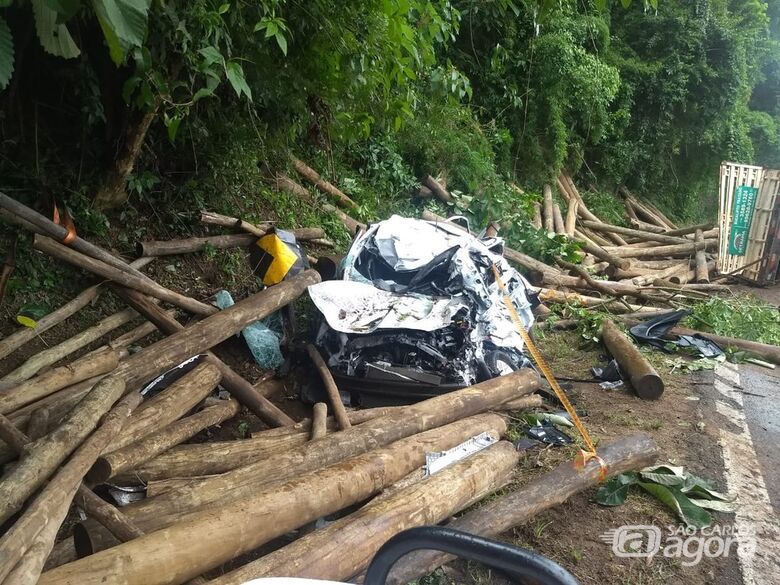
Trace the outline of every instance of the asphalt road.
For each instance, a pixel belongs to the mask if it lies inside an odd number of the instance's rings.
[[[743,399],[743,407],[762,475],[764,479],[773,509],[780,518],[780,444],[780,369],[770,370],[748,364],[741,364],[739,370]]]

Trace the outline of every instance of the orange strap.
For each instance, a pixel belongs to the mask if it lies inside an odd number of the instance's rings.
[[[493,264],[492,269],[497,283],[502,295],[503,301],[517,330],[523,339],[533,359],[573,422],[588,450],[582,449],[575,460],[575,468],[582,469],[591,460],[598,462],[600,466],[599,482],[606,478],[607,470],[605,462],[597,455],[595,447],[588,432],[565,393],[556,380],[550,368],[533,342],[525,328],[508,294],[495,264]]]
[[[63,227],[67,230],[66,236],[62,239],[62,243],[67,245],[73,242],[77,235],[75,225],[72,219],[65,209],[61,214],[55,202],[53,212],[53,221],[54,223]]]

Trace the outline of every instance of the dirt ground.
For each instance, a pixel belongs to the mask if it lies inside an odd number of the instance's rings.
[[[554,559],[570,571],[582,584],[606,584],[637,585],[684,582],[689,585],[708,584],[738,584],[742,582],[736,559],[704,559],[697,566],[683,567],[679,560],[656,557],[652,560],[617,558],[599,535],[623,525],[655,524],[665,532],[667,526],[680,524],[673,514],[656,500],[640,490],[632,491],[624,505],[610,508],[595,504],[595,487],[570,499],[567,503],[544,513],[503,537]],[[695,475],[712,480],[719,489],[726,489],[722,479],[723,463],[717,441],[717,434],[703,390],[712,383],[712,371],[690,374],[670,373],[661,353],[647,353],[667,385],[664,394],[659,401],[644,401],[635,396],[630,389],[604,390],[592,383],[574,383],[569,393],[576,401],[576,406],[595,441],[606,443],[639,431],[649,433],[660,447],[662,455],[658,462],[683,466]],[[603,351],[595,347],[580,347],[576,332],[547,332],[538,342],[557,376],[586,379],[590,377],[589,368],[604,363]],[[518,482],[522,484],[572,457],[575,448],[548,448],[528,454],[518,473]],[[489,583],[490,579],[486,573],[475,568],[460,566],[458,582]],[[730,524],[730,514],[715,513],[715,523]]]

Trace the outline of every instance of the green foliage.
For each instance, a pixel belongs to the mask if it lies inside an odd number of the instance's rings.
[[[0,89],[4,88],[8,85],[14,70],[14,51],[13,40],[9,26],[4,18],[0,15]]]
[[[637,486],[652,495],[674,512],[676,516],[688,526],[702,528],[709,526],[712,522],[712,517],[708,510],[730,511],[729,497],[714,490],[710,482],[684,471],[683,467],[673,467],[666,464],[646,468],[638,472],[630,472],[617,475],[600,487],[596,495],[596,502],[605,506],[616,506],[624,503],[632,486]]]
[[[82,0],[31,0],[30,5],[34,18],[37,35],[41,45],[46,52],[57,57],[72,59],[80,55],[81,51],[71,35],[71,29],[80,25],[83,20],[96,19],[103,33],[111,58],[117,66],[124,63],[128,51],[142,46],[146,38],[148,16],[152,0],[90,0],[88,9]],[[4,89],[9,83],[13,70],[14,54],[13,39],[5,18],[0,15],[0,89]],[[10,8],[14,0],[3,0],[0,4],[0,8]],[[21,8],[27,8],[22,2],[17,1]]]
[[[739,338],[774,345],[780,345],[780,313],[777,308],[750,295],[729,298],[713,297],[703,302],[694,305],[692,315],[686,319],[690,327],[724,336]]]
[[[550,305],[556,319],[577,319],[577,333],[584,346],[588,346],[601,343],[601,330],[603,321],[606,317],[606,314],[587,308],[573,301],[565,303],[554,303]]]

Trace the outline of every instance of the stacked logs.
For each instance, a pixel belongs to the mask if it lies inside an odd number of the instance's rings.
[[[218,575],[221,583],[238,583],[261,575],[311,576],[340,580],[360,573],[383,542],[408,527],[441,521],[510,483],[521,455],[506,439],[507,421],[500,412],[541,406],[538,374],[526,369],[409,406],[346,411],[317,349],[309,347],[310,358],[329,389],[329,402],[314,405],[311,419],[296,421],[265,397],[275,386],[245,380],[215,355],[216,346],[249,324],[291,303],[320,277],[308,270],[220,311],[203,302],[166,288],[139,271],[153,256],[250,243],[272,227],[203,211],[203,222],[236,229],[238,235],[141,244],[138,251],[150,255],[131,263],[80,238],[65,245],[60,227],[0,194],[3,217],[36,232],[35,248],[96,275],[100,281],[40,320],[34,336],[21,329],[0,342],[0,357],[10,356],[38,334],[56,327],[108,289],[129,306],[4,373],[0,397],[0,450],[7,464],[0,479],[0,520],[5,526],[0,542],[0,583],[193,583]],[[598,482],[599,469],[595,463],[572,475],[570,464],[538,480],[542,490],[555,490],[556,498],[524,504],[528,487],[507,492],[490,505],[510,510],[501,516],[508,528]],[[325,530],[301,530],[298,541],[223,575],[219,566],[324,516],[362,506]],[[602,450],[614,473],[654,462],[658,449],[647,437],[634,436]],[[420,472],[427,453],[450,449],[484,432],[494,439],[492,445],[427,478]],[[244,407],[269,427],[247,438],[215,442],[192,442],[202,431],[236,418]],[[118,508],[92,491],[105,483],[115,486],[142,486],[146,498]],[[157,393],[142,393],[150,381],[195,356],[201,356]],[[73,506],[86,516],[55,545],[60,526]],[[326,193],[334,187],[297,162],[294,167]],[[182,310],[203,318],[186,327],[178,321]],[[296,234],[303,241],[321,240],[323,235],[313,230]],[[233,396],[228,400],[212,395],[218,385]],[[133,354],[127,348],[139,343],[147,345]],[[88,346],[103,343],[85,355]],[[157,341],[144,342],[154,332]],[[121,326],[129,331],[112,335]]]

